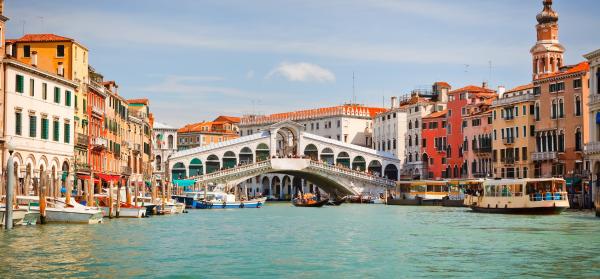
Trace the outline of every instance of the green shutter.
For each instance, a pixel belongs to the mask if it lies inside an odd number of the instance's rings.
[[[41,138],[47,140],[49,136],[49,120],[47,118],[43,118],[42,121],[42,125]]]
[[[64,142],[66,143],[70,143],[70,125],[69,123],[65,123],[64,126]]]
[[[59,122],[56,120],[54,120],[53,123],[53,140],[55,141],[59,141]]]
[[[24,77],[21,75],[16,75],[16,91],[19,93],[23,93],[24,91]]]
[[[71,106],[71,92],[67,90],[65,92],[65,102],[66,106]]]
[[[29,118],[30,121],[29,122],[30,127],[29,132],[29,136],[34,138],[38,135],[36,135],[37,127],[37,117],[33,115],[32,114]]]
[[[56,87],[54,87],[54,102],[56,103],[60,103],[60,88]]]
[[[77,108],[78,108],[78,97],[76,94],[74,97],[74,107]]]
[[[87,104],[86,99],[83,99],[83,112],[86,113],[87,109]]]
[[[43,83],[42,86],[42,94],[43,100],[47,100],[47,83]]]
[[[22,135],[22,113],[18,112],[16,112],[15,115],[15,134],[18,135]]]

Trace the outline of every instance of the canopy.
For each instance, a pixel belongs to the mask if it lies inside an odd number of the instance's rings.
[[[182,187],[186,187],[193,186],[195,182],[195,180],[189,179],[183,179],[179,180],[173,180],[173,184],[176,186]]]
[[[78,175],[77,177],[80,179],[88,181],[90,180],[90,176],[88,175]],[[94,182],[98,182],[101,180],[97,179],[94,179]]]
[[[119,180],[120,178],[120,176],[119,175],[115,175],[103,174],[99,173],[98,175],[97,173],[98,178],[99,178],[104,181],[110,182],[111,181],[115,182]]]
[[[572,186],[579,183],[581,180],[581,178],[577,177],[568,177],[564,180],[566,181],[566,185],[568,186]]]

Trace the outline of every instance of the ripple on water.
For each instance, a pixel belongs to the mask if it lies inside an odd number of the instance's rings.
[[[474,277],[478,278],[503,277],[597,277],[600,273],[600,221],[588,213],[567,212],[559,216],[519,216],[476,214],[461,208],[423,207],[344,204],[340,207],[310,208],[295,208],[287,204],[273,204],[260,209],[199,211],[194,209],[188,214],[137,219],[110,220],[100,225],[53,225],[21,227],[9,232],[0,232],[0,277],[98,277],[102,278],[123,277],[283,277],[296,278],[319,277],[351,278],[366,277]]]

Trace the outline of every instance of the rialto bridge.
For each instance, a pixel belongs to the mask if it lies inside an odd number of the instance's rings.
[[[308,181],[329,193],[346,194],[355,194],[363,192],[383,192],[384,188],[394,186],[399,174],[400,161],[393,154],[350,144],[304,132],[302,125],[291,121],[285,121],[272,125],[268,129],[255,134],[211,145],[180,151],[168,157],[169,172],[172,180],[185,179],[193,179],[198,183],[216,183],[234,186],[243,183],[260,186],[261,190],[252,187],[252,191],[281,197],[285,194],[294,194],[293,188],[306,186]]]

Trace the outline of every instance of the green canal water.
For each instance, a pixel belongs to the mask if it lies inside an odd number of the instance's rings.
[[[542,277],[600,278],[600,219],[589,212],[567,212],[559,216],[517,216],[477,214],[458,208],[389,206],[381,205],[343,205],[339,207],[311,208],[295,208],[287,204],[272,204],[260,209],[193,211],[187,214],[139,219],[109,220],[101,225],[48,225],[17,228],[9,232],[0,232],[0,278],[53,278],[76,277],[121,278],[135,277],[225,278],[365,278],[465,277],[476,278]]]

